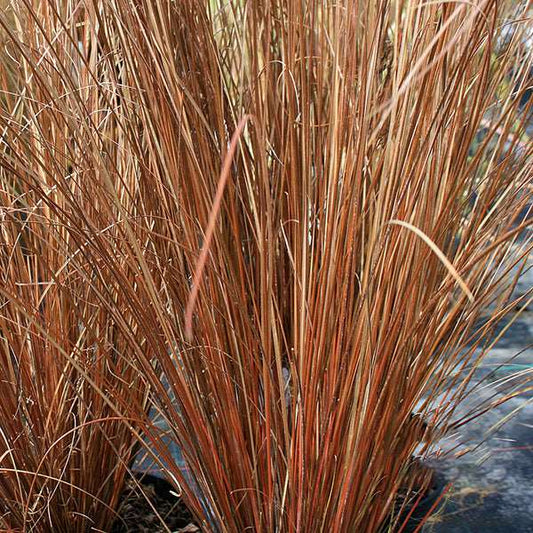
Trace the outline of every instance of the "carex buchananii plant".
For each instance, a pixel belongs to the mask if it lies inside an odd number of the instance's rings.
[[[530,293],[513,300],[512,288],[532,246],[527,231],[533,161],[526,130],[532,114],[526,95],[531,83],[530,1],[480,0],[461,2],[410,0],[14,0],[4,9],[1,128],[2,238],[2,377],[2,490],[8,495],[2,520],[11,527],[60,531],[68,517],[78,516],[83,527],[108,528],[139,430],[206,531],[232,532],[402,531],[406,513],[428,485],[427,475],[412,466],[415,452],[425,457],[452,426],[454,410],[465,397],[477,363],[489,349],[492,329],[506,314],[527,303]],[[187,464],[172,462],[156,429],[146,418],[149,410],[164,418]],[[480,325],[479,317],[489,307],[492,315]]]
[[[103,297],[112,305],[118,286],[99,274],[99,263],[87,260],[84,241],[98,239],[106,215],[98,215],[102,205],[91,191],[117,143],[115,114],[106,122],[97,110],[103,106],[104,95],[91,79],[97,63],[89,58],[74,55],[69,33],[58,33],[60,20],[68,20],[69,7],[55,14],[52,4],[35,2],[33,6],[21,2],[2,6],[1,30],[2,44],[0,137],[0,531],[68,532],[109,531],[136,445],[135,421],[127,420],[111,400],[114,396],[144,406],[146,387],[133,361],[126,330],[137,326],[125,314],[120,328],[115,319],[100,302]],[[86,31],[81,26],[79,38],[86,47],[97,43],[85,40]],[[115,267],[119,270],[122,259],[115,256]],[[85,224],[92,219],[90,233]]]

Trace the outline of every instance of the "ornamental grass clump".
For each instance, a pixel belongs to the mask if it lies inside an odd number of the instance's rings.
[[[2,409],[1,485],[10,497],[1,519],[8,528],[61,531],[66,518],[83,514],[84,526],[108,531],[136,442],[146,441],[155,459],[207,532],[373,532],[405,529],[407,516],[423,495],[430,478],[413,457],[433,454],[440,438],[463,421],[452,419],[484,354],[490,349],[493,327],[517,307],[528,305],[530,293],[514,298],[511,292],[531,247],[528,212],[533,162],[527,131],[532,104],[524,101],[532,66],[528,32],[529,2],[486,0],[459,2],[404,0],[359,1],[17,0],[6,6],[2,20],[5,68],[2,75],[0,177],[2,186],[1,393],[11,403]],[[187,467],[172,459],[148,413],[164,419]],[[29,397],[38,414],[27,414]],[[492,316],[478,321],[488,307]]]
[[[101,172],[107,168],[103,158],[96,168],[97,148],[89,155],[93,133],[103,134],[103,127],[96,128],[86,103],[98,107],[99,89],[82,94],[79,88],[89,84],[91,65],[76,70],[68,58],[72,52],[68,34],[57,36],[53,49],[48,49],[39,25],[43,20],[51,25],[51,6],[34,2],[36,20],[22,2],[2,20],[3,56],[1,105],[0,222],[0,530],[67,532],[106,531],[116,518],[119,499],[137,444],[135,425],[113,406],[110,397],[117,396],[132,404],[145,402],[143,379],[134,367],[125,332],[100,302],[103,296],[111,305],[118,286],[100,276],[98,262],[89,262],[82,245],[87,238],[96,239],[100,229],[86,234],[85,221],[98,218],[99,206],[96,192],[91,203],[83,204],[92,194],[88,172]],[[62,102],[62,91],[71,92],[72,100]],[[75,98],[80,108],[71,108]],[[54,69],[61,62],[65,69]],[[74,118],[78,111],[82,119]]]

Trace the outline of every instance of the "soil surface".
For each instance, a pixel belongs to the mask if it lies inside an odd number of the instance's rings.
[[[119,518],[115,522],[110,533],[163,533],[169,530],[173,533],[198,533],[202,531],[195,522],[191,513],[180,498],[175,496],[171,485],[161,478],[147,474],[137,474],[135,480],[129,479],[122,496],[119,511]],[[417,529],[421,520],[430,509],[442,490],[444,480],[435,474],[433,481],[427,491],[414,510],[406,509],[405,516],[400,519],[400,524],[407,520],[402,533],[414,533]]]
[[[119,518],[115,522],[110,533],[163,533],[169,530],[173,533],[197,533],[201,531],[194,522],[192,515],[181,499],[174,495],[171,485],[164,480],[150,475],[138,475],[136,479],[129,479],[122,497],[119,512]]]
[[[431,517],[423,528],[423,533],[520,533],[533,532],[533,386],[533,382],[529,381],[530,389],[524,386],[517,396],[461,428],[459,432],[443,441],[440,446],[444,451],[456,448],[455,452],[433,465],[439,474],[452,485],[438,511]],[[508,327],[503,336],[490,352],[476,371],[476,378],[487,377],[486,381],[457,412],[457,416],[467,413],[479,400],[502,397],[507,386],[520,377],[526,380],[533,378],[533,310],[530,306],[511,324],[507,321],[499,327]],[[528,268],[520,280],[515,292],[516,297],[527,293],[533,288],[533,257]]]

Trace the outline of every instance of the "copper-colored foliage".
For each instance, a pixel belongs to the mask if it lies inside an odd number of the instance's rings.
[[[521,104],[531,68],[531,51],[524,38],[528,3],[493,0],[465,2],[315,0],[17,0],[1,19],[6,69],[2,70],[0,178],[2,196],[0,314],[1,395],[0,483],[5,527],[77,531],[109,527],[138,429],[145,432],[207,532],[377,532],[384,524],[400,530],[402,509],[417,499],[427,476],[411,466],[415,449],[424,456],[446,431],[456,405],[464,398],[471,367],[487,350],[492,326],[515,307],[509,296],[516,277],[507,275],[531,249],[531,241],[518,238],[528,222],[518,218],[530,199],[532,149],[524,132],[532,104]],[[147,399],[168,422],[195,481],[173,464],[146,419]],[[474,336],[475,322],[490,303],[493,315]]]

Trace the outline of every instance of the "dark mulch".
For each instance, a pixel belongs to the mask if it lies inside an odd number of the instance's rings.
[[[163,533],[169,530],[173,533],[201,533],[200,529],[195,522],[192,515],[181,499],[172,493],[173,488],[167,481],[151,475],[146,474],[136,476],[137,483],[141,484],[143,495],[133,480],[129,480],[121,498],[119,513],[120,518],[116,520],[110,533]],[[409,506],[403,513],[400,523],[409,515],[407,522],[403,530],[404,533],[412,533],[416,531],[420,522],[430,510],[444,488],[444,479],[438,475],[432,475],[432,481],[428,489],[413,511]],[[161,524],[162,519],[168,530]],[[154,512],[153,505],[160,517]]]
[[[418,531],[421,523],[428,515],[428,513],[433,512],[439,507],[438,503],[446,486],[446,482],[443,476],[430,469],[431,475],[431,480],[428,487],[413,509],[413,505],[408,505],[400,517],[399,523],[402,524],[407,518],[407,520],[401,533],[413,533]],[[422,468],[428,468],[423,465]]]
[[[170,530],[174,533],[189,533],[200,532],[194,521],[193,516],[181,500],[172,493],[172,486],[164,480],[150,475],[140,475],[135,478],[142,488],[142,493],[133,479],[128,480],[126,487],[121,498],[121,503],[119,509],[119,517],[112,526],[111,533],[160,533]],[[152,507],[152,505],[160,516],[159,518]],[[168,530],[161,524],[162,519]]]

